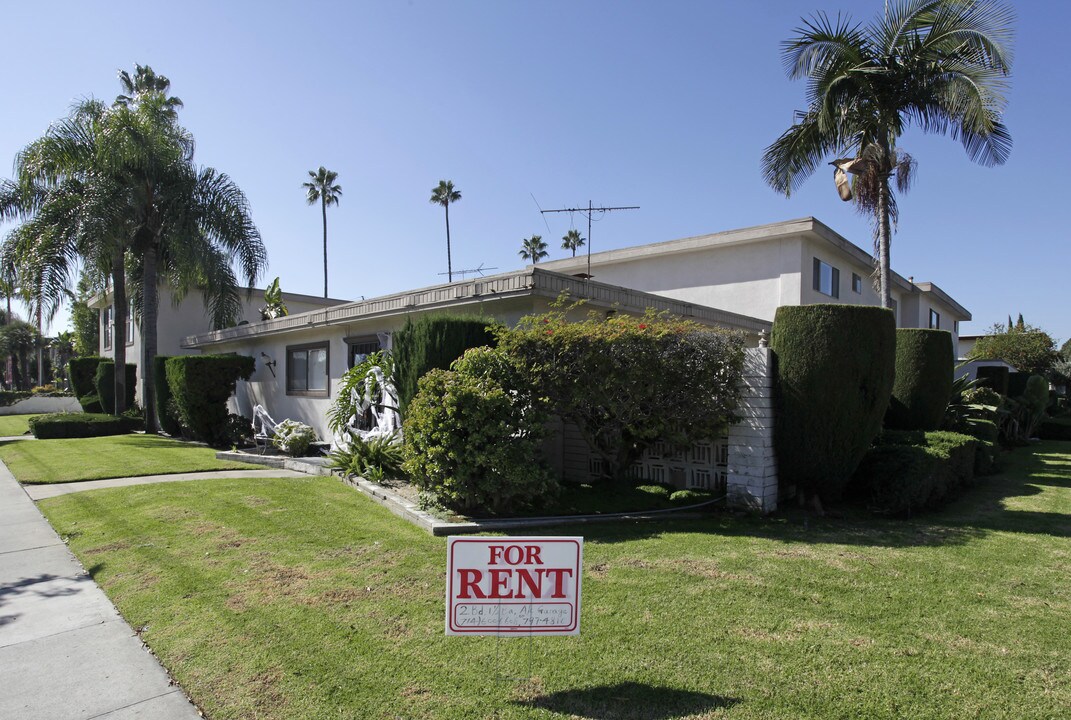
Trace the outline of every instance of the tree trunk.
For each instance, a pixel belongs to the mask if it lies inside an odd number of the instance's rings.
[[[38,297],[36,313],[36,317],[38,333],[36,358],[37,360],[37,385],[42,386],[45,384],[44,379],[43,347],[44,336],[43,335],[43,317],[42,306],[43,298]]]
[[[890,262],[891,224],[889,208],[890,191],[888,174],[881,179],[878,192],[878,199],[876,211],[878,216],[878,244],[879,284],[882,307],[892,309],[890,278]]]
[[[324,299],[328,298],[328,272],[327,249],[327,230],[326,207],[326,201],[325,196],[321,194],[323,222],[323,245],[324,267]]]
[[[114,406],[115,414],[119,415],[126,410],[126,321],[128,313],[128,306],[125,282],[124,253],[119,250],[113,258],[111,271],[113,287],[113,355],[115,364],[114,381]]]
[[[445,211],[448,257],[448,281],[452,283],[452,273],[451,250],[450,236],[449,219],[449,201],[445,205]]]
[[[158,305],[157,270],[157,244],[150,243],[143,256],[143,304],[141,314],[141,395],[144,408],[145,429],[146,433],[156,433],[159,429],[155,402],[154,369],[154,359],[157,353],[157,327]]]

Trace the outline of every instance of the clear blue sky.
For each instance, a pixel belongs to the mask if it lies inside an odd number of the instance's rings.
[[[882,11],[882,0],[780,0],[764,2],[399,2],[380,0],[360,3],[80,2],[16,3],[5,8],[0,47],[5,79],[0,116],[0,172],[10,175],[14,154],[82,97],[115,98],[117,71],[141,62],[168,76],[185,106],[179,118],[197,139],[196,160],[230,174],[245,191],[269,252],[270,266],[261,286],[278,274],[285,291],[322,294],[320,208],[306,206],[300,183],[321,163],[340,174],[342,204],[328,210],[332,296],[350,299],[435,284],[446,269],[443,211],[427,201],[439,179],[451,179],[464,195],[451,212],[454,268],[496,267],[503,272],[523,266],[517,252],[524,237],[540,233],[560,258],[560,238],[581,216],[540,216],[533,196],[544,209],[583,204],[640,205],[642,210],[611,214],[593,226],[595,251],[813,215],[866,249],[871,243],[868,221],[837,199],[831,177],[823,170],[789,201],[764,185],[759,171],[762,150],[791,124],[793,110],[804,106],[804,84],[787,80],[780,64],[779,43],[813,10],[844,11],[865,22]],[[1068,149],[1060,126],[1071,111],[1071,83],[1059,79],[1071,5],[1030,0],[1013,3],[1019,16],[1007,120],[1015,142],[1010,162],[1000,168],[972,165],[957,142],[910,132],[901,143],[920,162],[917,183],[900,201],[901,219],[892,247],[893,268],[903,275],[936,282],[975,315],[961,332],[977,332],[1018,312],[1062,341],[1071,335],[1064,291],[1071,245],[1066,217]]]

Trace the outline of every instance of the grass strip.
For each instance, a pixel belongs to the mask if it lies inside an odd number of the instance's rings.
[[[28,484],[66,483],[85,480],[232,469],[260,469],[260,467],[237,462],[217,460],[213,449],[151,435],[134,434],[105,437],[27,441],[13,441],[0,445],[0,458],[19,481]]]

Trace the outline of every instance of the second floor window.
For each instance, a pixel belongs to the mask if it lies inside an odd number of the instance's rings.
[[[940,314],[934,310],[930,308],[929,315],[929,329],[940,329]]]
[[[813,258],[813,290],[834,298],[839,298],[839,269],[832,266],[824,262],[817,258]]]

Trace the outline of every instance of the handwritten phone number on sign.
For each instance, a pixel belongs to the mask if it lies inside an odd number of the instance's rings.
[[[467,603],[455,605],[454,625],[460,627],[503,628],[532,627],[546,628],[569,627],[572,623],[572,605],[568,603]]]

